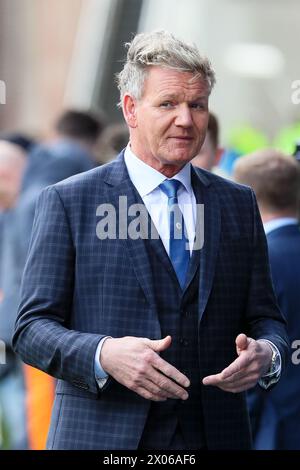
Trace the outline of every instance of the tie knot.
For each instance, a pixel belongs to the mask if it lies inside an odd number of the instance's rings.
[[[166,194],[169,199],[172,198],[177,198],[177,192],[180,186],[181,186],[181,182],[175,179],[171,179],[167,180],[167,179],[159,186],[162,191]]]

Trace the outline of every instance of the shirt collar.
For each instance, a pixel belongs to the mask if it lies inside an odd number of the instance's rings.
[[[265,233],[266,235],[275,230],[281,227],[288,225],[298,225],[299,221],[295,218],[289,217],[280,217],[282,218],[277,218],[264,223],[264,227]]]
[[[142,198],[155,190],[166,178],[163,174],[148,165],[135,155],[132,151],[129,143],[125,150],[124,159],[130,178]],[[191,164],[187,163],[173,178],[179,180],[188,192],[191,194],[193,193],[191,182]]]

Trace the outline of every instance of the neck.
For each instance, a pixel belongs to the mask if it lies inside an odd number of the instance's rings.
[[[140,150],[131,144],[130,147],[135,156],[145,163],[164,175],[167,178],[171,178],[177,174],[186,164],[188,162],[173,163],[171,164],[162,162],[158,159],[152,156],[148,156],[139,151]]]
[[[177,174],[182,169],[184,165],[180,166],[170,165],[163,165],[159,168],[158,166],[157,168],[152,165],[149,166],[151,166],[155,169],[161,173],[167,178],[171,178]]]

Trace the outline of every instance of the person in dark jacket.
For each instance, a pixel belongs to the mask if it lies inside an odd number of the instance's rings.
[[[272,278],[275,291],[280,308],[287,321],[290,340],[291,350],[286,369],[277,387],[266,393],[260,388],[256,387],[248,393],[248,398],[252,422],[254,447],[257,449],[276,450],[300,449],[300,403],[299,399],[300,389],[299,371],[300,353],[299,349],[300,345],[300,232],[298,215],[299,211],[300,189],[300,165],[293,157],[285,155],[278,151],[271,149],[257,152],[240,158],[236,164],[234,174],[236,180],[252,187],[255,191],[262,218],[267,239]]]

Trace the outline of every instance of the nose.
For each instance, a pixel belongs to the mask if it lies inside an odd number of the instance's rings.
[[[192,114],[191,115],[191,110],[187,104],[183,103],[178,107],[178,113],[176,117],[175,124],[178,126],[186,128],[191,127],[192,127],[193,123]]]

